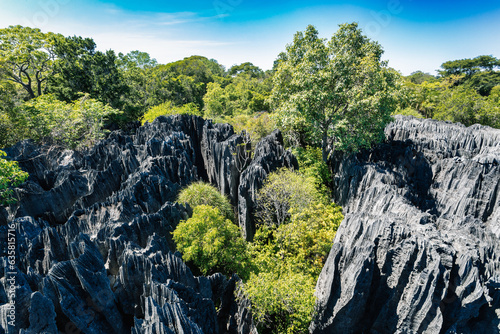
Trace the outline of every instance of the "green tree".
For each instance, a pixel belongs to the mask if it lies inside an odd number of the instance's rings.
[[[314,291],[316,282],[312,277],[304,273],[288,268],[275,268],[275,270],[264,271],[258,274],[252,274],[242,289],[251,302],[251,308],[252,314],[256,322],[259,333],[286,334],[307,333],[309,324],[312,320],[315,302]],[[279,258],[275,261],[281,261]]]
[[[72,149],[92,146],[98,140],[104,138],[104,133],[103,126],[106,119],[112,115],[120,113],[119,111],[107,106],[96,100],[90,98],[86,95],[71,103],[60,101],[52,94],[45,94],[29,101],[16,108],[16,112],[12,115],[10,121],[14,126],[15,129],[11,135],[16,136],[16,141],[24,139],[33,139],[38,142],[43,142],[53,144],[58,144]]]
[[[184,260],[190,261],[199,268],[204,275],[208,275],[217,272],[221,272],[229,277],[234,273],[238,273],[242,279],[247,279],[250,272],[251,261],[248,252],[246,243],[240,234],[239,228],[222,214],[218,208],[205,205],[199,205],[194,208],[193,216],[185,221],[181,221],[173,232],[173,239]]]
[[[224,216],[225,218],[233,220],[234,216],[233,210],[228,198],[220,193],[217,188],[207,183],[201,182],[196,182],[191,184],[187,187],[181,190],[176,202],[189,204],[193,209],[200,205],[206,205],[217,208]]]
[[[301,211],[313,203],[324,200],[322,195],[316,188],[314,179],[284,168],[268,175],[263,186],[259,191],[257,195],[257,208],[256,216],[260,222],[269,226],[279,226],[290,219],[290,209]]]
[[[95,51],[96,45],[92,39],[73,36],[58,39],[55,44],[54,52],[57,58],[54,62],[54,72],[48,79],[47,92],[52,93],[60,100],[67,102],[73,101],[88,93],[90,97],[110,106],[116,109],[122,109],[124,104],[122,98],[128,91],[128,88],[121,73],[117,67],[118,60],[113,50],[109,50],[105,52]],[[121,113],[113,116],[111,120],[120,123],[131,121],[137,119],[137,115],[129,115]]]
[[[480,95],[485,96],[489,95],[493,87],[500,85],[500,72],[491,71],[487,72],[483,71],[484,72],[479,72],[470,77],[471,78],[464,82],[464,85],[475,89]]]
[[[243,131],[249,136],[250,142],[254,145],[260,141],[264,137],[272,133],[276,128],[273,120],[272,120],[267,112],[260,113],[255,113],[250,115],[244,114],[237,115],[233,117],[224,118],[223,122],[231,124],[237,133],[241,133]]]
[[[175,106],[172,101],[168,101],[162,104],[149,108],[148,110],[141,119],[141,123],[144,124],[147,122],[153,122],[157,117],[161,116],[165,116],[181,114],[189,114],[193,115],[202,116],[202,112],[198,110],[198,107],[193,103],[189,103],[184,105],[180,107]]]
[[[3,79],[8,80],[20,85],[27,93],[30,99],[34,98],[43,94],[45,90],[47,77],[52,73],[55,56],[54,48],[55,41],[63,36],[50,33],[43,33],[40,29],[20,26],[18,25],[7,28],[0,29],[0,74]]]
[[[292,150],[299,163],[299,171],[301,174],[313,179],[316,189],[320,192],[322,196],[330,197],[330,192],[332,180],[332,175],[328,166],[322,159],[322,153],[320,148],[314,147],[299,147]]]
[[[325,40],[318,37],[318,31],[312,26],[308,26],[304,33],[298,32],[294,37],[293,44],[287,45],[286,53],[282,54],[274,78],[274,85],[271,97],[272,105],[275,106],[278,124],[286,131],[294,128],[294,124],[301,123],[307,126],[306,130],[314,144],[320,144],[322,148],[322,158],[326,162],[330,148],[351,151],[370,146],[384,139],[384,127],[391,119],[391,114],[396,107],[393,95],[398,85],[399,74],[388,69],[386,62],[381,60],[383,51],[380,45],[363,36],[356,23],[342,25],[327,45]]]
[[[431,74],[420,71],[417,71],[412,73],[407,77],[406,77],[409,81],[415,84],[421,84],[426,81],[429,82],[433,82],[437,80],[437,78]]]
[[[263,78],[265,75],[264,71],[257,66],[254,65],[250,62],[246,62],[239,65],[233,65],[228,71],[228,75],[233,76],[235,76],[243,74],[248,75],[253,78]]]
[[[468,87],[460,86],[452,89],[448,89],[442,93],[440,102],[436,108],[435,118],[441,120],[446,120],[454,122],[460,122],[467,126],[477,123],[494,127],[500,127],[500,106],[493,101],[493,99],[488,99],[479,95],[476,91]]]
[[[20,169],[16,161],[9,161],[5,158],[6,154],[4,151],[0,150],[0,205],[4,205],[3,206],[11,204],[15,202],[13,195],[12,187],[16,187],[23,183],[27,179],[29,175],[25,172]]]
[[[328,202],[327,197],[318,193],[314,194],[314,181],[301,175],[292,177],[283,174],[283,170],[270,174],[286,181],[279,184],[292,183],[297,185],[288,187],[295,193],[291,195],[282,196],[290,199],[311,196],[307,202],[302,201],[298,204],[288,205],[287,217],[281,225],[271,224],[264,224],[259,227],[250,248],[255,268],[248,281],[241,287],[252,304],[252,311],[255,317],[260,333],[305,333],[312,319],[315,301],[314,294],[315,284],[329,252],[337,229],[343,218],[340,207]],[[303,181],[308,182],[309,193],[304,194]],[[273,221],[275,213],[269,212],[268,220]]]
[[[240,74],[232,79],[225,86],[218,82],[210,83],[209,82],[207,92],[204,97],[204,109],[205,117],[214,118],[225,116],[235,116],[243,114],[251,115],[256,112],[261,112],[269,110],[266,100],[270,93],[271,87],[266,80],[255,78],[248,74]]]
[[[464,74],[468,78],[482,70],[488,71],[492,71],[496,67],[500,67],[500,62],[496,57],[483,55],[472,59],[468,58],[464,59],[448,61],[442,64],[440,68],[444,69],[438,72],[443,76],[447,76],[451,75]]]
[[[158,65],[152,71],[147,89],[148,99],[148,106],[156,105],[168,101],[172,101],[176,105],[181,105],[193,102],[201,109],[203,106],[203,97],[207,90],[208,83],[213,82],[224,75],[224,68],[214,60],[199,56],[191,56],[175,62],[164,65]]]
[[[118,55],[118,61],[117,61],[119,68],[124,69],[137,69],[135,68],[142,69],[153,68],[158,65],[157,60],[151,57],[148,53],[139,51],[140,50],[136,50],[130,52],[126,54],[120,53]]]

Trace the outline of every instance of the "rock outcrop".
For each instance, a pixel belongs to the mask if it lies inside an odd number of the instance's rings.
[[[256,227],[253,214],[256,204],[256,198],[258,190],[263,186],[264,181],[268,174],[273,172],[280,168],[284,167],[298,170],[298,163],[295,157],[288,151],[283,148],[283,139],[281,133],[276,130],[268,136],[264,138],[256,145],[253,159],[250,164],[244,171],[241,176],[238,192],[238,214],[240,227],[246,240],[251,241],[256,231]]]
[[[360,153],[334,162],[336,191],[334,198],[344,209],[345,218],[338,231],[331,251],[317,284],[317,314],[309,329],[314,333],[500,333],[500,130],[476,125],[468,128],[455,124],[399,116],[386,128],[387,142],[373,150]]]
[[[0,210],[0,231],[2,246],[0,250],[0,333],[245,333],[256,333],[244,298],[233,298],[239,278],[226,279],[221,274],[210,277],[196,277],[175,250],[171,235],[178,222],[189,217],[191,209],[175,202],[179,189],[194,181],[203,180],[212,182],[236,204],[241,170],[248,159],[243,139],[228,125],[217,124],[192,116],[160,117],[153,122],[137,129],[134,135],[114,132],[86,153],[36,146],[29,142],[23,142],[7,150],[9,156],[19,161],[21,168],[29,172],[30,178],[16,193],[20,200],[14,206]],[[9,293],[11,279],[15,279],[15,326],[10,325],[6,316],[10,314]],[[8,259],[7,243],[10,228],[15,231],[15,259]]]

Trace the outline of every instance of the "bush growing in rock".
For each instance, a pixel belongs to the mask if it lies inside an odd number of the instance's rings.
[[[284,168],[274,173],[269,174],[263,186],[259,191],[257,196],[258,208],[256,215],[262,224],[271,225],[281,225],[290,218],[290,208],[299,211],[304,209],[314,202],[320,202],[324,199],[316,188],[314,179],[312,178]]]
[[[221,272],[229,277],[234,273],[238,273],[242,279],[247,279],[250,271],[250,259],[246,242],[242,238],[238,227],[223,215],[218,208],[205,205],[199,205],[194,208],[193,216],[185,221],[181,221],[173,233],[173,238],[185,261],[191,261],[205,275],[213,274],[217,272]]]
[[[7,155],[4,151],[0,150],[0,205],[7,205],[12,203],[15,201],[11,187],[15,187],[21,184],[27,179],[29,175],[25,172],[20,169],[16,161],[9,161],[4,158]]]
[[[180,203],[187,203],[193,208],[200,205],[206,205],[218,208],[220,212],[225,218],[233,220],[234,219],[234,215],[232,207],[228,199],[218,191],[218,189],[208,183],[200,182],[195,182],[180,191],[177,201]]]

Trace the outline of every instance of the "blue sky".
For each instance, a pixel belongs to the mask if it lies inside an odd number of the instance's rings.
[[[381,43],[385,51],[384,59],[389,60],[389,65],[406,75],[419,69],[433,74],[444,61],[472,57],[485,54],[500,58],[500,0],[482,1],[419,1],[415,0],[355,1],[272,1],[226,0],[188,1],[154,1],[40,0],[0,0],[0,27],[18,24],[41,28],[42,30],[93,38],[101,50],[111,49],[124,53],[134,50],[147,52],[161,63],[167,63],[192,55],[201,55],[215,59],[227,67],[244,62],[250,61],[264,69],[270,69],[276,57],[292,39],[295,32],[306,28],[308,24],[316,25],[322,37],[329,38],[337,29],[340,23],[357,21],[367,36]]]

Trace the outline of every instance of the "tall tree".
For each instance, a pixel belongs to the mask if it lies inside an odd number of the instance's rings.
[[[296,33],[292,44],[286,46],[286,53],[281,55],[274,78],[274,86],[271,96],[271,100],[276,109],[278,124],[286,129],[294,129],[296,123],[306,127],[310,140],[317,144],[321,143],[323,160],[327,161],[331,149],[354,151],[383,140],[384,136],[383,129],[391,119],[391,114],[395,107],[393,94],[398,83],[398,74],[387,68],[387,63],[381,60],[383,52],[382,47],[362,34],[356,23],[340,25],[340,29],[336,32],[328,43],[323,39],[318,37],[318,31],[311,25],[303,32]]]
[[[117,58],[113,50],[109,50],[105,52],[95,51],[96,45],[92,39],[74,36],[57,39],[53,53],[57,56],[53,66],[53,74],[48,79],[48,87],[47,91],[56,95],[58,99],[68,102],[76,100],[84,94],[88,94],[93,98],[114,108],[121,109],[123,103],[121,98],[128,90],[123,78],[122,74],[118,69],[117,62]],[[124,115],[124,121],[132,120],[126,118],[134,118]]]
[[[53,66],[53,62],[55,58],[55,41],[63,36],[52,33],[43,33],[40,29],[20,26],[18,25],[3,29],[0,29],[0,75],[5,79],[21,85],[31,99],[43,94],[45,90],[47,77],[52,73]]]

